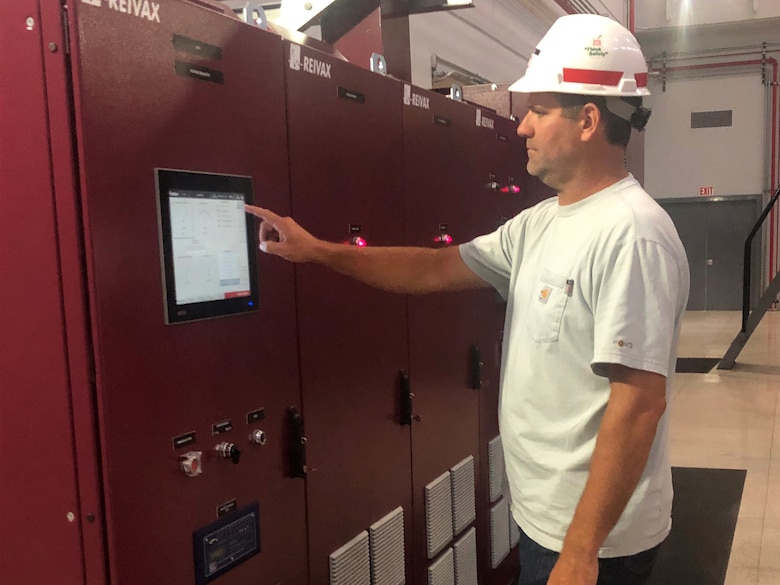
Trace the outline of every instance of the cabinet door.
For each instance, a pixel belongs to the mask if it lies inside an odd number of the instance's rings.
[[[478,338],[477,291],[410,296],[409,305],[410,372],[414,394],[414,421],[412,436],[412,458],[414,485],[416,582],[424,584],[430,567],[444,565],[454,543],[459,541],[474,522],[475,489],[479,464],[479,391],[474,383],[472,367],[478,359]],[[455,246],[468,240],[476,231],[477,217],[470,212],[468,200],[477,188],[469,162],[474,153],[469,150],[467,140],[474,126],[474,109],[466,105],[454,102],[440,95],[409,87],[411,95],[404,110],[404,137],[406,221],[406,244],[414,246]]]
[[[405,534],[411,534],[411,471],[409,426],[401,424],[401,372],[409,373],[406,331],[406,296],[382,292],[314,264],[296,266],[296,294],[299,326],[300,360],[308,459],[307,486],[308,529],[312,585],[328,585],[332,553],[335,574],[345,579],[340,559],[353,558],[351,582],[365,582],[371,563],[386,561],[393,570],[405,571],[411,550],[404,554]],[[320,52],[290,43],[285,45],[288,116],[293,217],[318,237],[348,245],[387,246],[401,243],[403,235],[401,84]],[[358,537],[400,507],[404,526],[396,525],[387,539],[372,538],[370,551]]]
[[[519,561],[508,527],[512,525],[505,499],[508,491],[504,483],[503,455],[498,426],[498,406],[500,395],[500,370],[506,303],[493,288],[481,292],[479,305],[482,372],[482,386],[479,393],[480,431],[480,478],[478,494],[478,531],[483,536],[479,541],[479,551],[481,583],[485,585],[505,585],[518,573]],[[482,113],[490,120],[491,132],[484,128],[476,129],[473,135],[473,171],[475,176],[495,181],[489,188],[470,198],[470,202],[474,215],[480,218],[480,233],[489,233],[536,201],[533,195],[528,193],[527,156],[523,140],[516,135],[516,123],[504,118]]]
[[[96,373],[96,390],[106,505],[107,541],[111,584],[191,583],[204,567],[197,567],[198,531],[211,527],[229,509],[259,505],[259,553],[232,567],[225,547],[212,547],[209,565],[228,569],[219,583],[303,583],[307,580],[306,560],[304,480],[290,476],[287,454],[287,407],[300,408],[293,267],[257,252],[259,299],[257,311],[169,326],[165,320],[155,172],[157,168],[252,177],[255,201],[286,214],[290,207],[281,38],[190,2],[160,2],[159,11],[134,14],[113,9],[106,3],[73,3],[70,33],[77,42],[73,54],[74,89],[87,266]],[[192,236],[191,261],[208,258],[210,278],[223,280],[224,257],[218,248],[204,248]],[[225,228],[229,215],[193,214],[191,218],[199,237]],[[188,478],[179,465],[188,452],[202,452],[202,474]],[[223,459],[216,446],[232,443],[242,456]],[[266,432],[266,445],[249,442],[253,430]]]
[[[0,435],[0,568],[0,583],[60,583],[64,585],[82,585],[85,579],[81,530],[83,519],[79,504],[62,284],[47,108],[42,27],[37,1],[25,0],[0,4],[0,102],[0,222]],[[48,98],[66,105],[68,96],[61,93]],[[61,17],[55,5],[54,18]]]

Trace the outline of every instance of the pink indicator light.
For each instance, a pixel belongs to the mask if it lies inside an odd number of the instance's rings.
[[[352,244],[357,246],[360,247],[367,247],[367,243],[362,237],[356,236],[352,238]]]
[[[504,187],[499,190],[503,193],[508,193],[510,192],[510,188],[508,187]]]
[[[518,193],[521,191],[520,187],[516,185],[512,185],[511,187],[511,191],[514,193]]]
[[[450,245],[453,241],[453,237],[448,234],[444,234],[444,233],[437,238],[438,242],[442,243],[446,245]]]

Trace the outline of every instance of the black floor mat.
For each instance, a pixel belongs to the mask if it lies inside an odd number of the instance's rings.
[[[675,494],[672,513],[672,529],[670,535],[662,545],[648,585],[723,585],[727,568],[747,470],[690,468],[674,467],[672,471]]]
[[[677,357],[676,372],[681,373],[707,373],[715,367],[720,362],[720,358],[692,358],[688,357],[682,358]]]

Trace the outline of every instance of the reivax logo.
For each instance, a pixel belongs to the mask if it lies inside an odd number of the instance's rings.
[[[328,79],[332,79],[331,70],[331,64],[309,57],[303,57],[303,70],[309,73]]]
[[[299,45],[291,44],[290,47],[290,54],[289,65],[290,69],[298,71],[301,69],[301,48]]]
[[[481,110],[477,108],[476,113],[476,126],[490,129],[494,129],[494,120],[490,118],[482,116]]]
[[[331,79],[331,64],[329,64],[314,58],[301,55],[301,46],[290,44],[290,51],[289,67],[293,70],[298,71],[302,70],[308,73],[320,76],[324,78]]]
[[[403,103],[406,105],[411,105],[420,108],[428,110],[430,109],[430,98],[420,95],[421,94],[412,93],[411,86],[405,84],[404,89],[404,94]]]
[[[149,0],[108,0],[108,4],[109,8],[122,13],[145,19],[151,22],[155,22],[160,23],[160,19],[159,14],[160,4]]]

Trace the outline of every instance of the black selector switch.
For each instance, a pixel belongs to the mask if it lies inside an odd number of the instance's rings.
[[[229,456],[231,460],[234,464],[238,464],[240,460],[241,455],[241,451],[234,445],[232,445],[230,449]]]
[[[222,458],[226,459],[230,459],[234,464],[238,464],[241,456],[241,452],[235,444],[227,442],[221,442],[216,447],[216,451]]]

